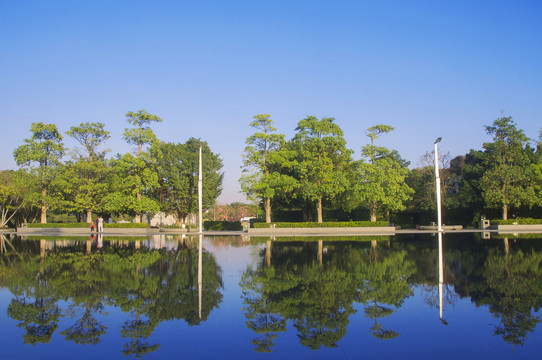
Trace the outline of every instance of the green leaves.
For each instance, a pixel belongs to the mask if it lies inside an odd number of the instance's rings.
[[[222,160],[218,154],[213,153],[206,142],[191,137],[185,144],[163,143],[155,143],[151,149],[152,157],[156,159],[155,170],[158,176],[158,183],[155,194],[155,198],[160,204],[162,210],[169,214],[173,214],[177,217],[178,225],[184,223],[188,214],[197,212],[198,206],[198,183],[199,151],[198,140],[202,145],[202,175],[203,179],[202,198],[203,206],[208,209],[214,204],[222,190],[223,173],[221,172],[222,166]]]
[[[371,213],[371,221],[376,221],[377,217],[377,210],[382,207],[388,210],[396,211],[405,209],[405,204],[411,197],[414,192],[405,182],[409,172],[407,168],[403,166],[402,160],[395,151],[391,151],[384,147],[378,147],[374,145],[374,141],[380,134],[392,131],[393,127],[386,125],[376,125],[367,129],[367,135],[372,142],[362,148],[362,156],[367,158],[369,162],[362,161],[358,163],[355,180],[352,188],[353,192],[353,197],[370,209]]]
[[[107,151],[97,152],[97,149],[102,143],[110,138],[109,132],[104,129],[104,124],[99,122],[97,123],[90,123],[81,123],[78,127],[72,126],[66,134],[74,138],[84,147],[87,152],[86,157],[91,162],[95,160],[102,159]]]
[[[143,150],[143,146],[152,144],[156,139],[156,137],[149,125],[154,122],[162,122],[161,118],[155,115],[150,114],[144,110],[140,110],[135,113],[131,112],[126,113],[127,121],[135,128],[131,129],[126,128],[122,137],[130,144],[138,146],[137,155],[138,157]]]
[[[491,126],[486,126],[486,132],[493,137],[493,142],[484,144],[483,164],[485,168],[480,184],[482,195],[487,205],[491,207],[501,206],[503,219],[507,219],[509,207],[518,207],[522,205],[533,205],[536,201],[535,189],[527,170],[531,162],[529,155],[531,150],[527,143],[529,139],[522,130],[517,128],[511,117],[498,118]]]
[[[276,193],[282,191],[287,192],[291,192],[295,185],[295,180],[290,176],[281,171],[291,166],[292,153],[288,151],[284,148],[285,143],[283,134],[275,134],[276,129],[272,126],[273,122],[270,118],[270,114],[261,114],[253,117],[255,119],[250,124],[251,127],[258,131],[254,134],[246,139],[246,145],[243,155],[243,175],[239,181],[243,191],[250,199],[254,200],[257,198],[263,199],[265,204],[266,220],[269,224],[271,221],[271,199],[275,197]]]

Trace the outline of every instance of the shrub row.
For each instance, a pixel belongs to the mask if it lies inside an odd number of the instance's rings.
[[[166,225],[162,227],[168,229],[181,229],[184,227],[177,225]],[[185,228],[188,229],[188,228],[192,228],[196,229],[197,227],[197,225],[189,224],[185,224]]]
[[[321,223],[315,222],[279,222],[271,224],[263,223],[254,223],[254,228],[270,228],[272,224],[277,228],[317,228],[350,227],[386,227],[390,225],[385,221],[378,221],[374,222],[368,221],[351,221],[349,222],[325,222]]]
[[[203,226],[205,230],[210,231],[233,231],[242,230],[242,226],[240,221],[204,221]]]
[[[88,228],[91,226],[87,223],[48,223],[44,224],[38,223],[33,223],[31,224],[27,224],[27,227],[32,228]],[[150,224],[144,223],[104,223],[104,228],[148,228]]]
[[[542,224],[542,219],[522,218],[517,218],[519,219],[498,220],[491,220],[491,223],[495,225],[537,225]]]

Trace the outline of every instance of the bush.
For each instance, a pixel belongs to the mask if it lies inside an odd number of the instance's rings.
[[[85,223],[47,223],[43,224],[39,223],[30,223],[32,224],[27,224],[27,227],[32,228],[89,228],[91,224]]]
[[[378,221],[374,222],[368,221],[350,221],[348,222],[325,222],[321,223],[315,222],[278,222],[272,224],[277,228],[323,228],[346,227],[387,227],[390,225],[385,221]],[[263,223],[254,223],[254,228],[270,228],[271,224]]]
[[[28,224],[27,227],[32,228],[90,228],[90,224],[86,223],[48,223],[44,224],[38,223],[33,224]],[[104,223],[104,228],[148,228],[150,224],[144,223]],[[97,226],[96,222],[94,226]]]
[[[203,226],[205,230],[212,231],[233,231],[242,230],[242,226],[240,221],[204,221]]]
[[[104,228],[149,228],[150,226],[149,224],[145,223],[104,223]]]
[[[498,225],[537,225],[542,224],[542,219],[524,218],[519,218],[517,219],[497,220],[491,220],[491,224]]]

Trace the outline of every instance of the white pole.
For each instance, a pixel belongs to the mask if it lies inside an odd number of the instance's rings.
[[[201,233],[203,232],[202,215],[202,147],[200,142],[198,140],[199,150],[199,167],[198,186],[198,190],[199,212],[199,232]]]
[[[441,141],[441,137],[439,137],[435,142],[434,144],[435,148],[434,153],[435,151],[435,171],[436,187],[437,209],[438,231],[441,232],[442,230],[442,226],[441,203],[441,199],[440,178],[439,174],[438,157],[438,148],[437,144]]]
[[[199,312],[199,318],[201,321],[202,303],[202,238],[203,236],[200,232],[199,237],[199,242],[198,263],[198,292]]]
[[[439,302],[440,318],[442,321],[443,317],[443,251],[442,236],[442,232],[438,232],[438,240],[439,262]]]

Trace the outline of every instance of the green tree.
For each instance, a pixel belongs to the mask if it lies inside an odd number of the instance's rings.
[[[250,127],[258,131],[246,139],[246,145],[243,156],[243,174],[240,180],[241,188],[250,200],[254,200],[258,198],[262,199],[264,204],[264,209],[267,223],[271,223],[271,199],[275,196],[278,191],[291,193],[295,185],[295,179],[290,176],[279,171],[282,168],[287,167],[292,165],[291,158],[291,152],[286,152],[283,146],[285,142],[283,134],[277,134],[269,114],[262,114],[253,116],[254,121],[250,122]]]
[[[79,144],[83,146],[86,152],[81,152],[78,148],[74,152],[81,158],[83,158],[91,162],[104,158],[105,154],[108,150],[98,151],[98,148],[106,141],[110,138],[110,133],[104,129],[104,124],[99,122],[97,123],[90,123],[82,123],[78,126],[72,126],[66,134],[74,138]]]
[[[292,145],[297,152],[297,162],[295,166],[296,170],[298,183],[297,190],[303,199],[316,203],[317,217],[318,223],[323,221],[322,211],[323,207],[323,200],[333,200],[347,188],[348,184],[347,170],[351,159],[351,150],[347,149],[342,129],[334,122],[334,118],[323,118],[319,120],[313,116],[309,116],[299,122],[296,129],[297,132],[292,141]]]
[[[155,159],[149,155],[149,153],[144,151],[145,146],[149,146],[156,142],[157,138],[150,127],[151,123],[158,122],[162,122],[161,118],[155,115],[149,113],[144,110],[139,110],[137,113],[131,112],[126,113],[127,121],[134,127],[131,129],[126,128],[124,132],[123,137],[128,143],[137,146],[135,157],[127,154],[119,160],[117,170],[124,169],[130,174],[130,180],[128,183],[128,189],[122,190],[122,173],[117,173],[121,178],[116,182],[117,192],[116,196],[110,197],[109,208],[120,209],[124,208],[131,212],[135,212],[135,222],[141,222],[141,216],[143,212],[156,212],[158,208],[157,204],[149,198],[144,196],[143,192],[151,192],[157,185],[157,176],[153,173]],[[130,198],[135,195],[135,199]]]
[[[10,222],[17,222],[18,218],[17,215],[24,214],[25,210],[30,207],[30,198],[34,192],[32,186],[34,182],[32,175],[28,174],[25,170],[22,169],[18,171],[8,170],[0,171],[0,228],[4,227]]]
[[[137,146],[136,156],[139,157],[146,145],[150,145],[157,140],[155,135],[150,126],[152,122],[162,122],[161,118],[155,115],[150,114],[144,110],[139,110],[137,113],[129,112],[125,115],[128,122],[134,127],[131,129],[126,128],[124,132],[123,137],[128,143]]]
[[[108,184],[106,180],[110,174],[110,169],[107,165],[104,159],[105,154],[108,150],[99,151],[98,149],[104,142],[110,138],[109,132],[104,129],[104,123],[81,123],[78,127],[73,126],[65,133],[74,138],[85,150],[75,149],[73,162],[67,163],[63,170],[59,175],[57,179],[60,188],[63,194],[65,208],[70,212],[80,213],[86,211],[87,222],[92,222],[92,213],[103,210],[103,206],[102,202],[108,191]]]
[[[532,205],[535,201],[535,195],[531,180],[526,171],[530,163],[528,152],[532,150],[528,145],[529,138],[524,134],[523,130],[517,128],[511,117],[504,117],[496,119],[491,126],[486,126],[486,132],[493,137],[493,142],[484,144],[484,164],[486,169],[481,179],[482,196],[489,207],[500,207],[502,211],[502,218],[507,220],[509,208],[524,205]]]
[[[185,223],[187,216],[192,213],[196,213],[198,208],[198,182],[199,160],[199,150],[198,139],[190,138],[185,144],[157,143],[151,149],[154,158],[158,159],[156,163],[159,184],[156,192],[161,208],[165,213],[175,215],[179,225]],[[221,172],[222,162],[218,154],[213,153],[206,142],[201,141],[202,151],[202,176],[203,180],[202,197],[203,207],[207,209],[214,205],[222,190],[223,173]]]
[[[389,220],[389,210],[402,210],[406,208],[405,204],[411,197],[413,191],[405,182],[408,172],[408,168],[404,167],[397,153],[389,150],[387,148],[374,145],[374,141],[382,134],[388,133],[395,128],[388,125],[375,125],[367,130],[366,134],[370,139],[370,143],[362,148],[362,155],[370,162],[360,161],[358,169],[356,182],[352,188],[359,201],[370,209],[370,221],[377,221],[377,211],[382,207],[388,210],[388,222]]]
[[[14,157],[18,166],[22,166],[30,168],[39,181],[41,209],[41,223],[47,223],[47,209],[57,200],[49,193],[58,168],[61,164],[61,160],[65,151],[62,141],[62,136],[58,131],[56,124],[44,124],[40,122],[31,124],[32,137],[24,140],[25,144],[18,147],[14,152]]]
[[[104,202],[104,210],[108,213],[120,214],[121,213],[127,213],[131,215],[135,215],[135,222],[141,222],[141,214],[149,212],[154,213],[158,212],[160,208],[158,202],[154,199],[153,192],[158,186],[158,173],[145,160],[146,156],[135,157],[128,153],[121,157],[120,155],[115,159],[111,159],[110,164],[113,173],[109,179],[109,191],[103,200]]]

